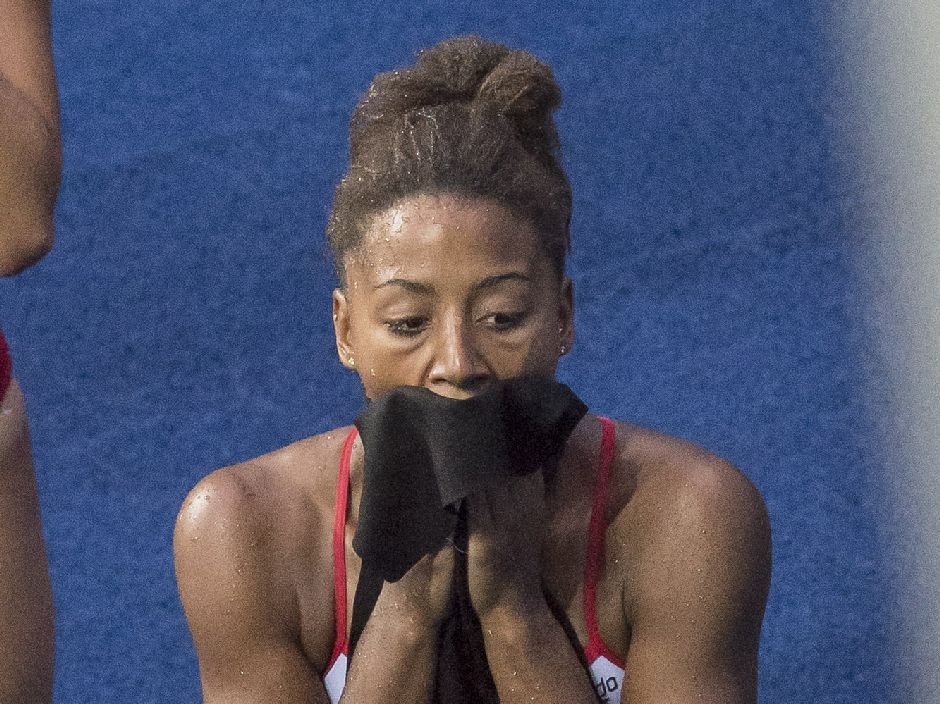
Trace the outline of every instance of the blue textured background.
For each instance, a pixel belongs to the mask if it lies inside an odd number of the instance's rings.
[[[175,512],[188,489],[207,471],[349,421],[359,406],[358,385],[334,358],[327,299],[333,282],[321,239],[333,185],[345,166],[347,117],[374,72],[409,62],[416,50],[446,36],[470,31],[532,50],[552,65],[566,97],[558,119],[575,198],[571,271],[576,284],[578,339],[560,374],[594,409],[695,440],[736,462],[764,492],[773,521],[775,565],[762,645],[761,702],[903,702],[893,683],[888,640],[895,607],[877,500],[883,459],[873,443],[871,403],[864,395],[875,374],[859,309],[851,224],[851,167],[833,139],[836,62],[827,44],[826,16],[809,4],[634,1],[629,8],[528,2],[301,3],[56,1],[55,50],[60,80],[66,160],[55,251],[37,268],[0,288],[4,326],[28,397],[58,615],[57,702],[196,702],[198,671],[174,586],[170,543]]]

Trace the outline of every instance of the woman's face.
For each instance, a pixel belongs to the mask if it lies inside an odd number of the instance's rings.
[[[367,397],[374,398],[399,385],[423,386],[445,397],[464,398],[480,393],[491,381],[525,375],[554,376],[558,357],[572,346],[572,291],[569,279],[559,280],[532,224],[493,200],[444,195],[419,195],[402,201],[375,217],[359,248],[345,256],[346,289],[333,291],[333,308],[337,347],[342,363],[359,373]]]

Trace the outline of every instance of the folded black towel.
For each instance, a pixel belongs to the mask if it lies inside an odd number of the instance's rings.
[[[461,401],[445,398],[419,387],[400,387],[371,402],[356,421],[365,451],[364,483],[353,546],[363,563],[354,601],[350,646],[351,657],[385,581],[397,581],[424,555],[438,551],[449,538],[458,548],[452,606],[439,634],[436,702],[498,702],[485,656],[481,628],[470,603],[466,571],[466,521],[463,498],[513,477],[541,469],[549,482],[568,437],[588,409],[567,386],[546,378],[524,377],[499,383],[479,396]],[[548,601],[572,638],[573,634],[561,611]]]

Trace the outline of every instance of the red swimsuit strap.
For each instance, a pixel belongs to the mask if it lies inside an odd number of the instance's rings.
[[[327,668],[327,672],[339,656],[347,652],[347,638],[346,634],[347,610],[345,543],[345,528],[349,489],[350,462],[352,451],[358,433],[354,426],[350,431],[343,445],[337,481],[333,536],[333,555],[334,599],[336,632],[333,651]]]
[[[603,564],[606,523],[605,508],[611,468],[615,451],[616,431],[614,421],[604,417],[598,417],[602,424],[602,438],[597,470],[589,529],[587,553],[584,572],[583,609],[588,636],[588,642],[585,654],[589,664],[602,655],[619,667],[623,667],[623,661],[611,651],[601,637],[596,618],[597,581]]]
[[[0,331],[0,401],[4,397],[9,386],[12,380],[12,362],[6,342],[1,329]]]

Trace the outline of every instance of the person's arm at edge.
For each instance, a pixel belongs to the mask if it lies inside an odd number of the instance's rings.
[[[53,681],[55,616],[44,544],[39,519],[39,504],[36,480],[29,448],[30,440],[22,392],[14,380],[0,404],[0,535],[0,593],[4,595],[0,605],[0,703],[49,704],[52,700]]]
[[[645,566],[627,592],[635,596],[625,607],[633,632],[627,656],[624,704],[676,704],[694,701],[704,704],[753,704],[757,699],[757,658],[761,625],[770,581],[770,525],[763,499],[748,479],[730,464],[703,453],[690,460],[689,470],[674,484],[668,510],[660,511],[639,557]]]
[[[53,212],[61,178],[62,156],[59,123],[59,108],[51,46],[51,0],[0,0],[0,139],[0,276],[11,276],[32,265],[48,252],[52,245],[54,235]]]

